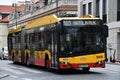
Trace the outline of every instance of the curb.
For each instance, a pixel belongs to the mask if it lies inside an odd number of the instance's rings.
[[[107,64],[118,65],[120,65],[120,63],[105,63]]]
[[[0,79],[10,76],[8,74],[0,73]]]

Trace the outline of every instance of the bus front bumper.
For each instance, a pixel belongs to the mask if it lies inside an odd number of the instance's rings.
[[[77,64],[75,63],[61,62],[60,65],[60,69],[72,69],[85,68],[105,68],[105,61],[99,61],[95,63],[81,63]]]

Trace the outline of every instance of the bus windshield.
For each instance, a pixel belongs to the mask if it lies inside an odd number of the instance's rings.
[[[98,26],[90,25],[88,26],[81,26],[77,27],[73,26],[69,27],[65,27],[63,32],[60,36],[61,52],[61,54],[72,54],[72,55],[74,54],[79,55],[77,54],[81,55],[80,54],[84,55],[85,54],[96,53],[103,52],[104,48],[103,42],[104,42],[102,38],[103,37],[102,34],[102,27]]]

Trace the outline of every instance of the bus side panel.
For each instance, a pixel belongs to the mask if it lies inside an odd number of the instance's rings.
[[[45,65],[44,52],[42,51],[35,51],[34,54],[34,62],[35,60],[34,64],[40,66],[45,66]]]

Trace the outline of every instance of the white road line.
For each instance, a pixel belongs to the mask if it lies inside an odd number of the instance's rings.
[[[35,73],[44,73],[41,71],[39,71],[27,68],[19,68],[19,69],[30,72]]]
[[[21,79],[17,76],[13,75],[9,77],[16,78],[17,80],[17,78]],[[23,80],[31,80],[33,79],[25,78],[20,78]]]
[[[13,75],[9,76],[13,78],[18,78],[18,76]]]
[[[26,74],[24,72],[18,71],[13,69],[7,68],[3,70],[6,70],[13,73],[18,74]]]
[[[31,80],[33,79],[25,78],[21,78],[24,80]]]

